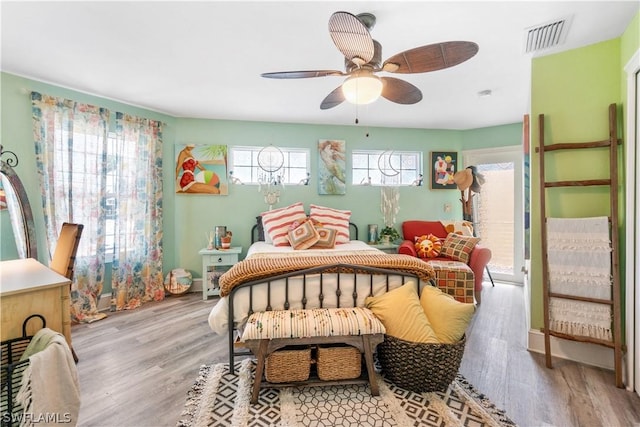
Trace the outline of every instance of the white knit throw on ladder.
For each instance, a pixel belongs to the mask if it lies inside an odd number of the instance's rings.
[[[612,293],[611,258],[611,247],[608,217],[596,217],[592,218],[547,218],[547,241],[550,291],[556,293],[610,300]],[[555,298],[550,298],[550,330],[573,335],[585,336],[612,341],[612,311],[609,305]]]

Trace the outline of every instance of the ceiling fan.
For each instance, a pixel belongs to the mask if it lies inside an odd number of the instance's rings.
[[[347,76],[346,80],[323,100],[320,106],[323,110],[335,107],[346,100],[356,104],[367,104],[376,100],[380,95],[390,101],[401,104],[414,104],[422,100],[422,93],[419,88],[408,82],[394,77],[378,77],[375,73],[382,72],[404,74],[421,73],[445,69],[459,64],[473,57],[478,51],[478,44],[466,41],[451,41],[432,44],[414,48],[394,55],[381,64],[381,44],[372,38],[369,31],[375,24],[376,19],[373,14],[365,13],[356,15],[340,11],[332,14],[329,20],[329,32],[335,45],[345,58],[345,71],[330,70],[291,71],[262,73],[261,77],[280,79],[290,79],[332,76]]]

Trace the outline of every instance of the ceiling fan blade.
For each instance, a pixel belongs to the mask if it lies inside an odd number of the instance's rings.
[[[307,71],[292,71],[278,72],[262,73],[261,76],[266,78],[283,79],[312,78],[316,77],[335,76],[342,76],[346,75],[344,72],[335,70],[311,70]]]
[[[348,60],[352,61],[356,58],[364,64],[368,63],[374,57],[374,47],[373,40],[367,28],[357,16],[347,12],[334,12],[329,19],[329,31],[332,39],[337,48]]]
[[[342,90],[342,86],[339,86],[330,93],[322,102],[320,108],[324,110],[332,108],[340,104],[345,101],[345,99]]]
[[[478,51],[478,44],[466,41],[451,41],[423,46],[408,50],[395,55],[385,61],[382,68],[385,71],[396,73],[418,73],[434,71],[454,66],[459,64],[473,57]]]
[[[401,104],[414,104],[422,100],[422,94],[419,88],[403,80],[392,77],[382,77],[383,87],[381,95],[390,101]]]

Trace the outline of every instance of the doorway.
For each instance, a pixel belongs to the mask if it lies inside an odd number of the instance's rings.
[[[475,166],[484,179],[480,192],[474,195],[473,210],[476,233],[481,239],[481,244],[491,249],[492,257],[487,267],[494,280],[523,284],[524,253],[523,196],[524,192],[523,177],[523,155],[521,146],[510,146],[497,149],[475,150],[462,152],[464,165]]]
[[[626,385],[628,390],[635,390],[636,394],[640,395],[640,326],[640,283],[638,279],[640,260],[640,152],[637,147],[640,140],[640,50],[638,50],[624,68],[627,74],[626,149],[626,231],[627,237],[625,250],[626,254],[626,268],[625,275],[626,297],[625,317],[627,354],[625,359],[627,372]]]

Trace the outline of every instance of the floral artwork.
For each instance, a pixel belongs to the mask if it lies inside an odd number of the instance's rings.
[[[346,142],[342,140],[320,140],[318,144],[319,163],[318,168],[318,194],[323,195],[342,195],[346,194],[346,164],[345,160],[346,146]]]
[[[437,152],[431,152],[431,166],[432,168],[430,181],[431,185],[431,189],[456,189],[457,187],[454,181],[454,175],[457,169],[457,152],[435,151]]]
[[[176,145],[176,193],[199,194],[228,195],[227,154],[227,145],[207,145],[185,144],[187,145]]]

